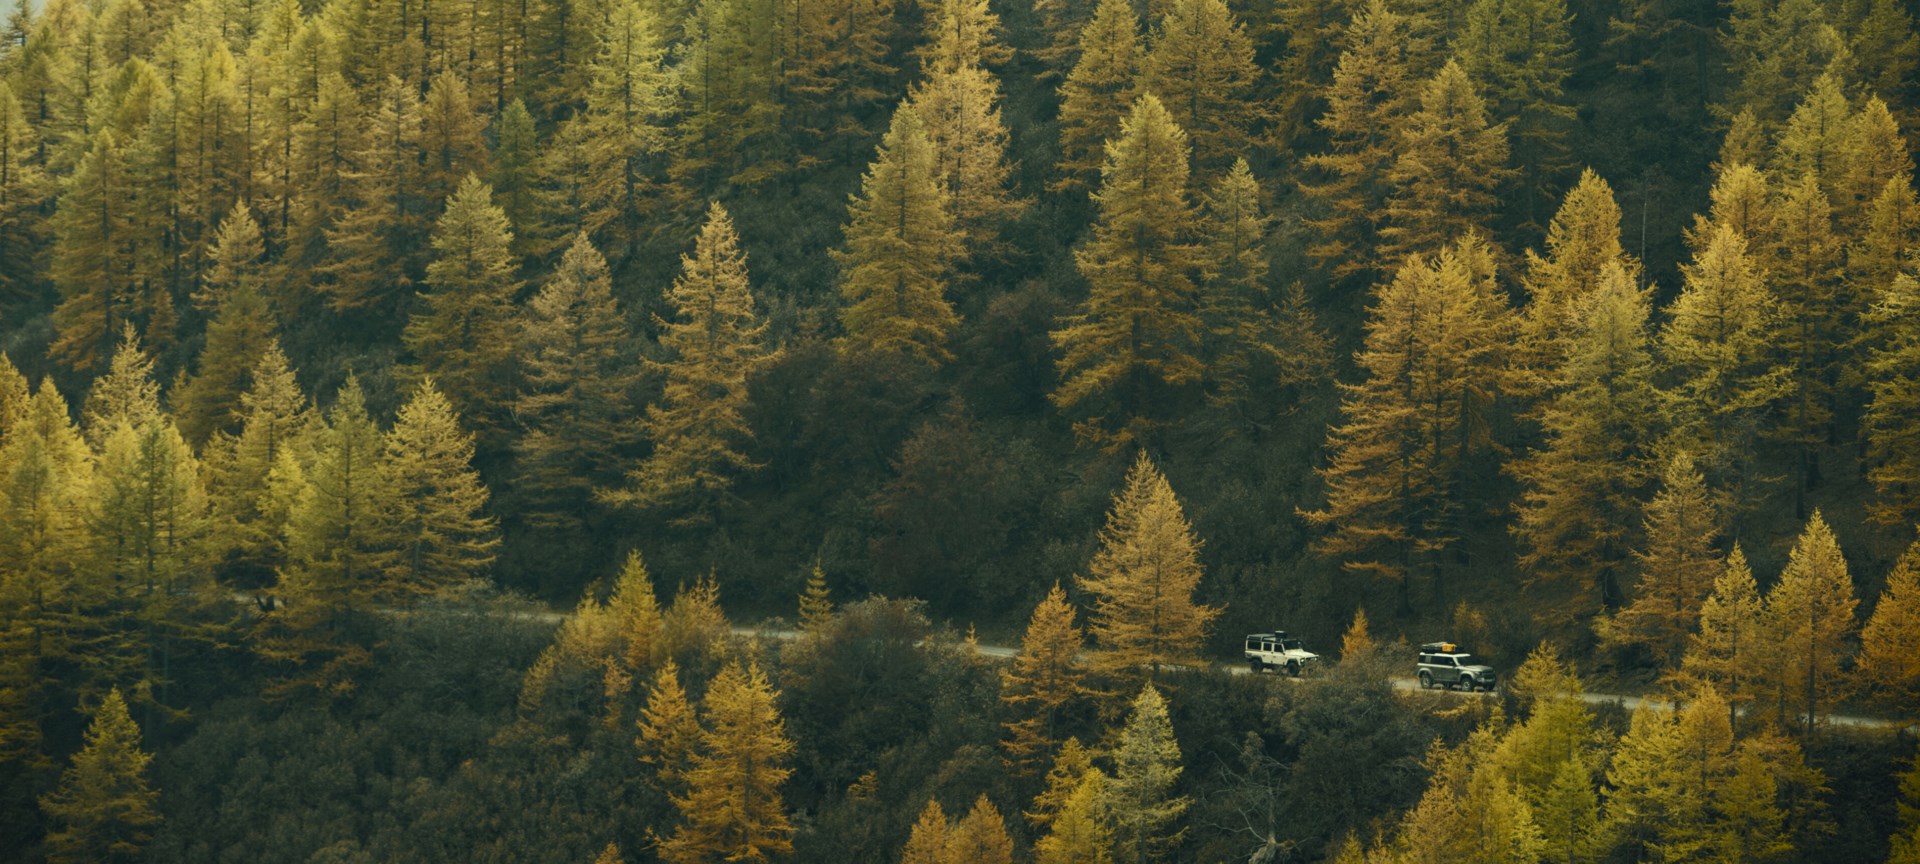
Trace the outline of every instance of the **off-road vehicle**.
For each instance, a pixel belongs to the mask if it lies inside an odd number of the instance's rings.
[[[1251,671],[1257,673],[1267,668],[1282,669],[1294,676],[1300,675],[1304,669],[1318,660],[1318,655],[1303,649],[1300,639],[1290,637],[1284,630],[1265,633],[1251,634],[1246,637],[1244,655],[1249,664]]]
[[[1456,644],[1448,642],[1435,642],[1422,645],[1419,652],[1417,677],[1422,688],[1441,686],[1451,689],[1458,687],[1470,691],[1478,689],[1493,690],[1497,683],[1497,675],[1491,667],[1483,664],[1471,654],[1459,650]]]

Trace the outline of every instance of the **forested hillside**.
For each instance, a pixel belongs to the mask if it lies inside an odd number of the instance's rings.
[[[1920,701],[1920,197],[1920,34],[1905,0],[50,0],[20,7],[0,33],[0,859],[38,861],[1292,861],[1920,861],[1920,775],[1904,725]],[[1501,670],[1498,698],[1396,693],[1420,642],[1454,639]],[[1323,656],[1306,682],[1235,676],[1243,634],[1283,628]],[[1588,688],[1655,697],[1633,715],[1578,698]]]

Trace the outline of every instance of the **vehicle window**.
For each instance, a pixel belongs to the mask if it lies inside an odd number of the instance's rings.
[[[1259,650],[1259,643],[1254,640],[1247,640],[1246,645],[1246,650]]]
[[[1455,667],[1459,666],[1458,658],[1452,657],[1447,657],[1445,665]]]
[[[1301,644],[1300,640],[1287,640],[1279,644],[1283,650],[1301,650]]]
[[[1462,655],[1458,658],[1458,665],[1463,666],[1476,665],[1480,662],[1472,655]]]
[[[1419,656],[1419,664],[1431,664],[1433,660],[1431,655],[1423,654]]]

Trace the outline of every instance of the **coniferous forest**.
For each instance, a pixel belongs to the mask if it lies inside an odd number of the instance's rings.
[[[1907,0],[35,0],[0,26],[0,861],[369,864],[392,862],[849,862],[887,864],[1920,862],[1920,186],[1920,27]],[[1418,646],[1439,640],[1473,652],[1499,676],[1488,695],[1416,685]],[[1282,629],[1321,656],[1294,675],[1247,669],[1242,636]]]

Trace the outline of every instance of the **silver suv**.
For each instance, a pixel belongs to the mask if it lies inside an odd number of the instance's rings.
[[[1275,631],[1270,633],[1251,634],[1246,637],[1244,655],[1252,672],[1257,673],[1267,668],[1282,669],[1297,677],[1306,667],[1318,660],[1318,655],[1304,649],[1300,640],[1289,636],[1285,631]]]
[[[1472,654],[1460,651],[1453,642],[1435,642],[1421,645],[1418,660],[1418,679],[1422,688],[1441,686],[1451,689],[1457,686],[1468,691],[1479,689],[1492,691],[1497,683],[1497,676],[1492,668],[1479,662]]]

